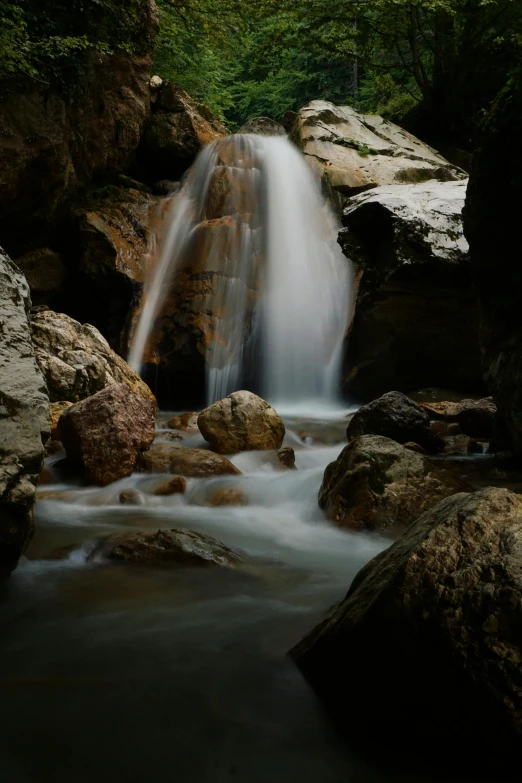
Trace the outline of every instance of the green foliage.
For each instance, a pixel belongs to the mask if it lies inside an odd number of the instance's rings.
[[[350,138],[344,137],[340,137],[336,139],[335,138],[334,143],[345,147],[354,149],[358,151],[361,155],[366,156],[370,154],[379,154],[379,150],[368,145],[362,142]]]

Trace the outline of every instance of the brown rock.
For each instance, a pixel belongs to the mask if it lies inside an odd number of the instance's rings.
[[[167,473],[180,474],[184,476],[197,478],[224,475],[237,475],[241,472],[226,458],[207,450],[187,448],[174,443],[155,442],[150,449],[141,455],[136,466],[137,471],[149,473]]]
[[[154,489],[153,494],[159,496],[169,496],[175,494],[182,494],[186,492],[187,484],[186,479],[180,475],[169,480],[159,483]]]
[[[221,454],[231,454],[247,450],[261,450],[280,449],[285,435],[284,423],[273,408],[258,396],[248,391],[238,391],[213,404],[201,412],[198,418],[198,426],[203,436],[209,443],[211,449]]]
[[[403,444],[405,448],[409,449],[411,451],[421,454],[425,454],[427,453],[418,443],[412,442],[407,442]]]
[[[50,404],[50,422],[51,438],[56,441],[58,441],[58,432],[57,428],[59,420],[63,412],[74,403],[67,401],[60,401],[58,402],[54,402]]]
[[[325,510],[328,517],[339,526],[356,530],[367,529],[393,533],[405,528],[416,518],[444,498],[457,492],[470,489],[466,484],[423,456],[400,445],[388,438],[371,435],[366,435],[355,439],[346,446],[337,459],[326,468],[319,494],[319,506]]]
[[[493,427],[497,409],[495,404],[491,398],[476,400],[463,400],[450,406],[448,410],[448,415],[456,419],[463,433],[474,438],[481,438],[490,439],[493,433]]]
[[[207,501],[206,505],[217,507],[220,506],[241,506],[246,505],[248,501],[244,493],[237,488],[231,487],[229,488],[220,488],[211,493]]]
[[[188,412],[175,417],[168,422],[167,426],[172,429],[176,429],[184,431],[198,430],[198,426],[197,422],[199,413],[195,412]]]
[[[345,734],[352,741],[354,731],[386,736],[392,745],[402,742],[406,732],[411,742],[439,748],[465,759],[467,769],[471,755],[480,765],[488,756],[495,768],[494,780],[511,780],[519,761],[522,736],[522,702],[520,692],[522,677],[522,498],[504,489],[488,488],[474,494],[459,494],[449,497],[418,518],[394,544],[371,561],[356,576],[345,599],[291,653],[301,670],[342,721]],[[507,777],[499,773],[503,767],[510,771]],[[383,639],[387,644],[383,665]]]
[[[131,474],[134,469],[140,452],[148,447],[153,441],[155,432],[154,420],[155,404],[151,401],[132,392],[126,384],[113,384],[94,395],[68,408],[61,416],[58,426],[58,432],[69,459],[79,462],[85,467],[87,479],[101,485],[105,485]]]
[[[289,447],[285,447],[285,448],[278,450],[276,454],[277,459],[280,465],[284,469],[296,469],[295,460],[295,453],[293,448]]]
[[[137,490],[132,488],[121,491],[119,495],[119,500],[120,504],[124,505],[128,505],[139,506],[145,504],[145,498],[143,494]]]

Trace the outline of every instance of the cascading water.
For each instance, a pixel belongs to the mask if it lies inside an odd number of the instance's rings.
[[[251,383],[273,404],[292,409],[312,403],[335,404],[339,376],[342,344],[350,314],[352,267],[336,243],[337,225],[321,195],[319,185],[299,151],[285,138],[240,134],[215,141],[201,153],[179,193],[173,198],[155,266],[133,342],[130,363],[139,369],[166,299],[184,273],[191,279],[195,294],[183,312],[183,328],[190,328],[197,320],[197,346],[204,355],[207,371],[207,398],[209,403]]]

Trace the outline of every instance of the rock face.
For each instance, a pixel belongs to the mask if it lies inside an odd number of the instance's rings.
[[[211,449],[219,454],[231,454],[247,450],[263,450],[280,449],[285,435],[284,423],[273,408],[258,396],[248,391],[238,391],[213,404],[201,412],[198,418],[198,426],[203,436],[209,443]]]
[[[27,282],[17,267],[0,249],[0,438],[0,579],[4,578],[15,568],[22,553],[34,530],[33,511],[36,488],[43,464],[45,440],[49,437],[49,401],[44,381],[34,356],[28,317],[31,304]]]
[[[430,418],[426,409],[412,400],[402,393],[393,391],[362,407],[354,414],[347,428],[347,435],[350,440],[367,434],[380,435],[403,444],[407,442],[413,442],[418,444],[428,451],[435,451],[444,449],[444,441],[430,430]]]
[[[494,449],[512,449],[518,454],[522,454],[522,322],[520,318],[520,293],[522,289],[522,267],[513,260],[513,249],[519,246],[520,184],[522,173],[522,162],[518,154],[508,168],[497,165],[499,150],[515,150],[522,131],[522,87],[519,73],[514,76],[495,102],[485,123],[472,166],[464,216],[465,232],[470,245],[470,253],[475,285],[481,308],[481,341],[486,379],[498,409]]]
[[[358,530],[364,529],[395,533],[404,529],[421,514],[444,498],[469,488],[462,482],[421,455],[396,443],[391,439],[375,435],[366,435],[357,438],[344,448],[337,460],[327,467],[319,493],[319,505],[337,526]]]
[[[464,176],[461,170],[451,164],[435,151],[401,128],[378,116],[361,114],[348,106],[339,106],[323,101],[313,101],[299,111],[292,133],[293,139],[310,161],[313,168],[322,179],[326,190],[334,201],[340,206],[346,196],[352,196],[377,186],[410,183],[420,183],[435,179],[441,181],[458,180]]]
[[[92,57],[89,76],[79,98],[71,100],[56,88],[44,85],[34,80],[3,98],[0,107],[0,234],[6,243],[19,245],[31,240],[34,232],[44,235],[59,215],[66,201],[77,188],[121,171],[131,162],[150,112],[150,56],[158,28],[158,10],[153,0],[142,0],[140,11],[142,27],[138,34],[140,55],[117,54]],[[29,222],[33,230],[28,235],[27,228]]]
[[[86,470],[86,479],[100,485],[106,485],[133,473],[139,454],[152,443],[155,433],[154,415],[156,407],[154,402],[132,391],[126,383],[110,385],[90,397],[75,404],[65,410],[58,423],[58,435],[66,451],[68,459],[81,463]]]
[[[357,574],[344,601],[290,653],[305,675],[345,723],[344,728],[389,737],[391,743],[402,742],[406,733],[412,743],[445,748],[445,752],[457,751],[460,759],[470,753],[478,763],[491,759],[498,774],[504,763],[512,773],[514,760],[518,765],[522,735],[522,644],[520,629],[522,622],[522,499],[506,490],[489,488],[472,495],[462,493],[446,499],[416,520],[398,541],[371,561]],[[345,725],[351,716],[356,726]],[[383,662],[383,642],[387,649]]]
[[[219,566],[227,568],[235,568],[241,565],[243,560],[240,554],[210,537],[184,529],[161,530],[133,531],[109,535],[96,546],[89,556],[90,560],[106,558],[131,564],[170,568],[194,566]]]
[[[143,397],[154,400],[152,393],[148,387],[120,356],[111,350],[107,342],[97,330],[89,324],[81,324],[62,313],[56,313],[50,310],[33,313],[31,320],[31,332],[37,361],[46,381],[51,402],[76,402],[92,395],[109,385],[124,383],[132,390]]]
[[[186,448],[175,443],[157,441],[152,447],[141,455],[136,467],[138,471],[149,473],[168,473],[179,474],[183,476],[201,478],[213,476],[241,474],[239,470],[226,458],[203,449]]]
[[[364,399],[376,397],[393,387],[406,391],[427,386],[442,385],[467,391],[484,391],[478,337],[478,309],[472,282],[467,243],[463,235],[462,216],[467,180],[377,187],[348,200],[342,219],[344,227],[338,236],[343,252],[358,265],[359,273],[355,315],[350,332],[345,369],[345,383],[348,391]]]
[[[211,142],[228,134],[227,130],[214,114],[205,106],[196,102],[180,87],[169,81],[165,81],[155,89],[155,99],[151,118],[141,142],[138,157],[143,170],[150,181],[179,178],[193,162],[198,153]]]

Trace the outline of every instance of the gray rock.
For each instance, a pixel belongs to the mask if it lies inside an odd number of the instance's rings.
[[[453,751],[464,757],[471,753],[478,764],[489,754],[496,770],[519,762],[522,730],[522,498],[504,489],[488,488],[474,494],[459,494],[449,497],[416,520],[398,541],[371,561],[356,576],[345,599],[291,653],[301,670],[341,719],[348,737],[352,738],[354,730],[388,738],[392,745],[405,742],[439,748],[453,760]]]
[[[44,458],[44,442],[49,438],[49,400],[45,383],[34,356],[28,317],[31,304],[27,282],[18,268],[0,249],[0,457],[0,579],[15,568],[34,529],[33,510],[36,489]]]

